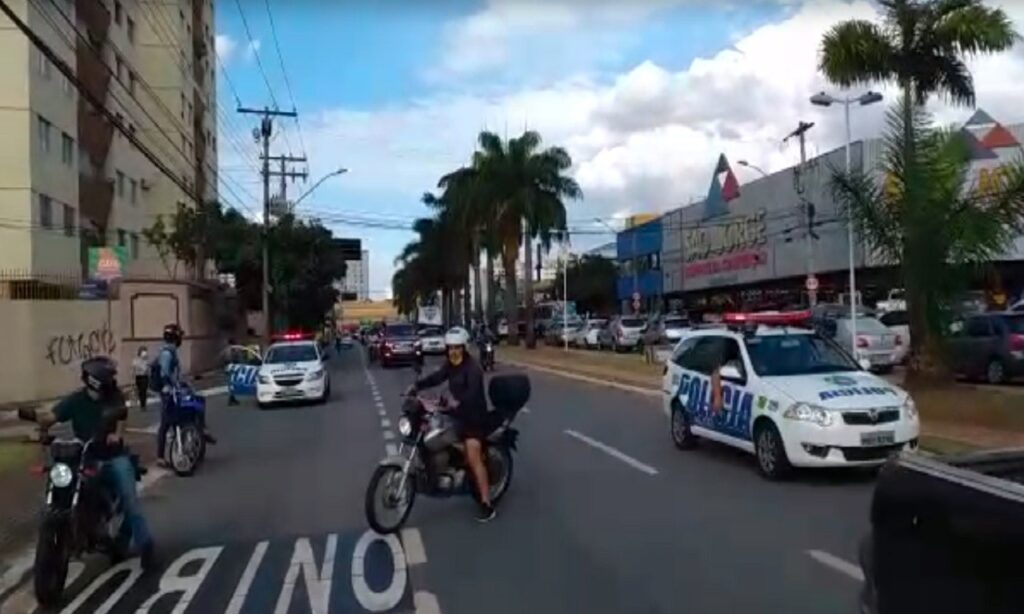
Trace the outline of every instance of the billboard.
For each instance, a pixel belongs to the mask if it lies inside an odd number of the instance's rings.
[[[345,261],[359,261],[362,256],[361,239],[339,238],[332,238],[332,246],[336,249],[340,251],[342,256]]]

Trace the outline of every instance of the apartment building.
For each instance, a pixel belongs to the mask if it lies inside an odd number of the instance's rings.
[[[0,153],[0,266],[33,277],[74,274],[84,269],[88,246],[124,245],[131,261],[129,274],[164,277],[168,271],[141,234],[161,214],[172,214],[179,204],[192,204],[191,191],[213,200],[216,192],[216,100],[213,52],[213,8],[211,0],[16,0],[9,2],[21,18],[74,73],[85,95],[9,20],[0,16],[0,51],[5,59],[0,67],[6,87],[0,91],[0,130],[5,136]],[[172,181],[132,143],[134,137],[182,182]],[[88,102],[91,95],[113,115],[113,121]]]

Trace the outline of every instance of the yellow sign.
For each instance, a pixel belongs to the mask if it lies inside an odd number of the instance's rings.
[[[685,259],[691,262],[755,247],[764,244],[767,240],[766,211],[762,210],[757,212],[723,224],[712,221],[706,226],[689,230],[684,234],[685,252]]]
[[[978,196],[994,196],[1000,193],[1004,188],[1008,179],[1009,172],[1004,165],[991,168],[981,168],[978,172],[977,182],[973,192]],[[885,196],[891,199],[898,198],[902,193],[902,183],[893,173],[886,173],[883,188]]]

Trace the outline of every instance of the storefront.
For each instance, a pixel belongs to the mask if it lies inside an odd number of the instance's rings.
[[[616,247],[619,276],[617,280],[617,294],[623,314],[633,312],[634,297],[639,297],[640,311],[644,312],[656,310],[663,294],[661,257],[664,232],[661,218],[657,218],[652,221],[646,222],[623,231],[617,235]]]

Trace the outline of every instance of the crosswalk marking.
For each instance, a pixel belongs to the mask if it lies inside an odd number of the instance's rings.
[[[232,599],[224,613],[226,614],[239,614],[247,596],[257,571],[267,551],[268,543],[265,539],[257,544],[232,597]]]

